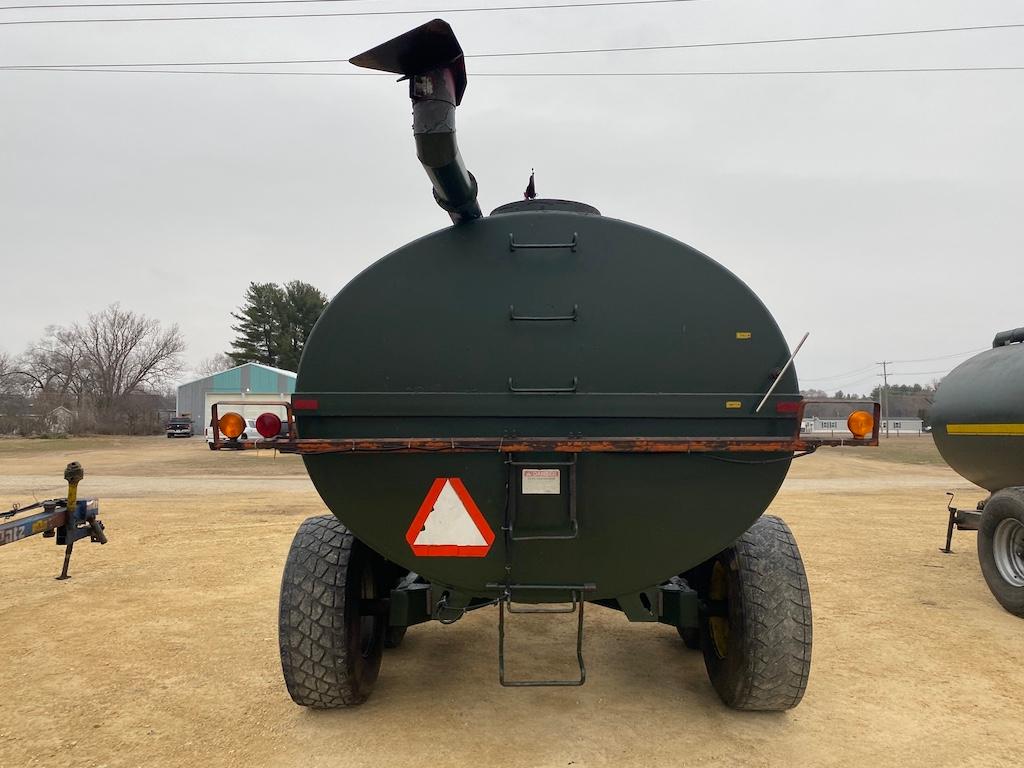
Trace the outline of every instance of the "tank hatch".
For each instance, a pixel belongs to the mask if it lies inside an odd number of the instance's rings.
[[[547,211],[561,211],[595,215],[601,215],[599,210],[588,204],[568,200],[535,198],[516,201],[500,206],[491,212],[491,216],[512,213]]]

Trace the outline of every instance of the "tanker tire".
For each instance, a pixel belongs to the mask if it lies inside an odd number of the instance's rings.
[[[791,531],[780,518],[762,515],[736,542],[711,561],[710,571],[721,565],[728,597],[727,635],[718,639],[727,651],[722,656],[712,634],[712,617],[704,616],[701,623],[701,645],[708,673],[715,690],[728,706],[741,710],[782,711],[795,707],[803,697],[809,676],[812,641],[812,624],[809,589],[800,554]],[[715,576],[709,576],[710,589],[714,590]]]
[[[691,650],[699,650],[701,647],[701,632],[699,628],[685,627],[677,627],[678,634],[682,640],[685,647]]]
[[[398,648],[401,644],[408,628],[404,626],[390,626],[385,633],[384,646],[387,649],[393,649]]]
[[[978,555],[982,573],[990,590],[1001,606],[1014,615],[1024,617],[1024,535],[1024,488],[1012,487],[997,491],[984,505],[977,540]],[[1006,531],[999,535],[1000,528]]]
[[[379,672],[387,623],[385,617],[361,617],[358,604],[363,597],[379,595],[377,557],[374,552],[360,542],[332,514],[307,518],[300,526],[292,542],[283,574],[279,606],[279,646],[284,679],[291,698],[299,705],[320,709],[333,709],[362,704],[370,694]]]

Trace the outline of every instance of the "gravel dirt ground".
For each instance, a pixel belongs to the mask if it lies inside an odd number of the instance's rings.
[[[586,651],[589,679],[582,689],[501,689],[496,680],[496,613],[484,609],[449,627],[432,624],[412,628],[401,648],[387,652],[376,692],[366,705],[349,711],[314,712],[292,705],[281,681],[276,643],[276,607],[281,569],[294,531],[302,518],[325,511],[297,459],[264,453],[212,454],[200,439],[126,438],[0,441],[0,499],[4,503],[61,495],[64,463],[77,459],[87,468],[81,494],[100,497],[109,545],[78,544],[69,581],[56,582],[63,550],[41,536],[0,549],[0,766],[347,766],[817,766],[1020,766],[1024,731],[1024,623],[996,605],[979,573],[973,532],[956,534],[953,556],[938,552],[945,530],[945,490],[959,490],[958,504],[972,503],[984,495],[941,464],[928,438],[900,437],[876,451],[826,449],[796,462],[771,511],[790,522],[803,553],[812,592],[815,640],[811,679],[803,704],[784,714],[738,713],[723,708],[707,680],[699,653],[687,651],[669,626],[627,623],[620,614],[598,608],[588,609]],[[509,664],[571,664],[573,625],[552,618],[509,628],[516,651]]]

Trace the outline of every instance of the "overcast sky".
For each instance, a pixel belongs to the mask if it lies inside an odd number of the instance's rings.
[[[812,332],[797,362],[803,387],[867,391],[877,382],[873,361],[935,358],[987,347],[996,331],[1023,325],[1024,71],[662,78],[473,78],[476,73],[534,71],[699,71],[1024,65],[1024,28],[886,38],[639,53],[468,59],[469,87],[457,119],[463,156],[478,179],[484,210],[520,197],[532,166],[540,195],[587,201],[610,215],[661,230],[703,251],[736,273],[761,296],[792,343]],[[248,281],[306,280],[331,296],[364,267],[410,239],[447,225],[414,155],[406,89],[386,78],[286,77],[0,71],[0,278],[4,284],[0,350],[18,354],[50,324],[68,324],[114,301],[182,328],[192,363],[229,347],[231,310],[239,304]],[[0,64],[345,58],[439,15],[450,21],[467,53],[689,43],[1024,22],[1024,7],[1013,1],[834,2],[699,0],[648,6],[344,18],[0,26]],[[331,3],[184,8],[0,11],[0,20],[141,15],[322,12],[501,5],[497,0],[361,0]],[[894,364],[897,382],[931,381],[959,359]],[[296,70],[355,71],[341,64],[295,66]]]

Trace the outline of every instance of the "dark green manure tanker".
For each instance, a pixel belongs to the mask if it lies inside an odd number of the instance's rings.
[[[262,442],[303,456],[311,479],[333,515],[308,519],[299,529],[286,564],[280,603],[280,648],[287,689],[298,704],[326,708],[358,704],[368,697],[380,667],[383,647],[399,644],[408,626],[431,620],[452,624],[470,611],[497,606],[499,679],[503,685],[580,685],[586,678],[583,656],[584,605],[595,604],[621,611],[628,620],[673,625],[688,647],[702,649],[712,683],[724,702],[739,709],[783,710],[799,703],[807,683],[811,650],[811,608],[801,556],[785,522],[762,515],[782,484],[793,456],[826,445],[877,445],[877,412],[851,415],[852,437],[811,440],[799,432],[804,406],[788,345],[765,305],[737,277],[702,253],[656,231],[603,216],[589,204],[529,197],[482,216],[475,180],[462,161],[455,139],[454,114],[467,84],[462,51],[447,23],[436,20],[354,58],[353,64],[408,77],[417,154],[452,225],[404,246],[368,267],[336,296],[307,340],[289,413],[290,435]],[[505,638],[519,612],[563,613],[577,628],[572,675],[545,680],[533,670],[505,667]]]
[[[958,510],[951,506],[945,551],[949,551],[953,527],[978,531],[977,547],[982,572],[989,587],[1000,604],[1014,615],[1024,616],[1024,327],[996,334],[991,348],[962,363],[943,379],[931,411],[932,433],[937,447],[946,462],[964,478],[988,490],[991,494],[973,510]]]

